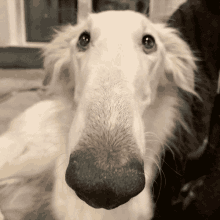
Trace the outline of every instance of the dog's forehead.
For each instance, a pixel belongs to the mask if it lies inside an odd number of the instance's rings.
[[[141,33],[146,29],[152,29],[152,23],[143,15],[139,13],[132,11],[107,11],[99,13],[90,15],[89,19],[91,23],[91,28],[94,30],[99,30],[103,33],[106,33],[111,32],[113,35],[117,35],[117,33],[122,33],[137,32]]]

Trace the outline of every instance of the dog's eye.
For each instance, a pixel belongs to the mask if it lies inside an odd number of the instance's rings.
[[[150,35],[145,35],[142,39],[142,43],[144,47],[143,48],[144,52],[148,54],[155,51],[156,50],[156,46],[155,39]]]
[[[83,32],[80,36],[78,40],[78,41],[77,45],[79,49],[84,50],[86,50],[90,42],[90,34],[87,32]]]

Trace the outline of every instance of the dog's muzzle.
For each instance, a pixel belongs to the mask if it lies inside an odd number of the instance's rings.
[[[66,183],[74,190],[78,197],[94,208],[98,208],[113,209],[125,203],[138,194],[145,188],[145,181],[143,161],[134,153],[128,150],[125,150],[117,152],[112,152],[111,150],[90,148],[88,146],[75,151],[71,154],[69,164],[66,173]]]

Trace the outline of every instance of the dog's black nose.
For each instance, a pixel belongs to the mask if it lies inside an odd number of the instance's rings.
[[[143,164],[137,156],[133,155],[114,155],[114,153],[108,152],[99,152],[91,148],[86,149],[73,152],[70,157],[70,161],[66,173],[66,181],[69,186],[75,191],[79,198],[80,198],[92,207],[97,208],[113,209],[125,203],[138,194],[144,189],[145,184],[145,180]]]

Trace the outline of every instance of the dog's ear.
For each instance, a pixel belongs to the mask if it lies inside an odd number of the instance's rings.
[[[73,26],[69,25],[64,27],[59,31],[57,31],[52,41],[43,49],[44,63],[44,67],[46,74],[43,83],[43,85],[48,87],[49,93],[55,94],[59,94],[63,91],[67,89],[73,91],[75,82],[74,76],[75,68],[73,64],[73,59],[72,49],[75,45],[81,30],[80,25]]]
[[[160,38],[164,46],[164,65],[165,69],[166,79],[175,83],[179,88],[192,94],[197,95],[195,92],[195,72],[197,69],[195,63],[196,59],[187,43],[181,38],[177,30],[169,27],[165,27],[164,25],[157,25]]]
[[[168,27],[164,25],[159,25],[157,29],[161,40],[164,47],[163,53],[163,63],[165,71],[165,78],[162,78],[163,82],[168,83],[180,89],[179,91],[180,99],[178,99],[181,116],[176,119],[184,130],[179,129],[181,139],[177,139],[177,143],[185,139],[184,144],[181,150],[184,150],[187,155],[192,158],[197,156],[204,152],[204,146],[199,144],[202,142],[198,138],[198,127],[204,126],[204,122],[201,121],[204,120],[204,112],[206,112],[205,107],[203,103],[202,97],[197,93],[195,89],[203,82],[203,79],[198,78],[198,69],[196,64],[199,59],[195,57],[192,51],[189,46],[181,37],[180,33],[176,30],[172,28]],[[195,113],[197,114],[195,118]]]

